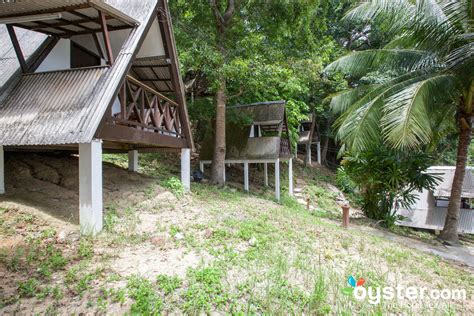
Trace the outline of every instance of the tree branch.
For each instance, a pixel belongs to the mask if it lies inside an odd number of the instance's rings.
[[[218,0],[210,0],[209,2],[214,16],[216,20],[217,26],[220,33],[224,33],[225,32],[225,28],[229,25],[232,19],[235,9],[235,0],[227,0],[227,7],[225,12],[224,15],[221,14],[218,3]]]
[[[217,3],[218,0],[210,0],[210,5],[214,16],[216,20],[217,26],[220,32],[223,28],[223,26],[225,22],[223,16],[222,16]]]
[[[233,0],[229,0],[227,1],[228,3],[227,8],[225,13],[223,17],[224,18],[224,22],[227,26],[231,20],[235,10],[235,1]]]

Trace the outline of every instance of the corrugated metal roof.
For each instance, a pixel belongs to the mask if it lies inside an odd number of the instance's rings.
[[[169,92],[173,91],[173,85],[171,79],[171,74],[169,66],[170,61],[164,56],[158,56],[154,57],[142,58],[137,58],[134,62],[132,68],[133,71],[136,75],[137,79],[144,82],[160,92]]]
[[[12,44],[5,25],[0,25],[0,90],[16,72],[17,72],[20,66]],[[43,34],[26,30],[19,28],[15,28],[16,34],[26,60],[44,43],[47,38],[47,36]]]
[[[0,144],[5,145],[29,145],[52,144],[63,144],[70,143],[72,139],[77,139],[83,132],[82,127],[86,121],[90,121],[94,104],[91,100],[97,91],[96,86],[108,71],[108,67],[92,68],[31,74],[23,75],[20,81],[5,100],[0,105]]]
[[[82,69],[23,75],[17,86],[10,85],[8,94],[4,93],[5,97],[0,99],[0,144],[9,146],[69,144],[88,143],[93,139],[108,107],[112,105],[116,98],[118,91],[132,64],[134,57],[145,39],[147,32],[155,19],[160,6],[166,8],[165,0],[143,0],[139,1],[123,0],[107,0],[102,2],[135,19],[138,23],[131,31],[115,59],[115,63],[108,70],[104,68]],[[11,54],[11,50],[3,50],[3,42],[0,48],[1,56]],[[9,68],[5,67],[6,79],[10,77]],[[190,125],[186,115],[182,124]],[[50,5],[60,2],[53,0]],[[97,5],[98,1],[89,0]],[[6,59],[3,64],[9,64]],[[188,141],[192,144],[190,137]]]
[[[281,123],[285,118],[285,111],[286,101],[273,101],[269,102],[264,102],[256,103],[245,105],[237,105],[228,107],[229,110],[237,110],[238,112],[250,117],[255,124],[262,125],[268,124],[272,125]]]
[[[70,0],[66,1],[62,0],[35,1],[21,0],[16,0],[9,2],[2,2],[2,10],[0,13],[0,17],[10,16],[14,14],[31,14],[31,12],[41,11],[54,9],[59,8],[66,6],[73,6],[87,3],[87,0]]]
[[[72,9],[77,10],[87,9],[87,7],[93,7],[101,10],[107,13],[107,14],[124,22],[132,25],[137,23],[133,16],[127,13],[127,6],[132,4],[130,0],[70,0],[66,1],[62,0],[35,1],[27,0],[17,0],[9,2],[4,2],[0,3],[1,6],[0,17],[21,16],[35,14],[40,14],[43,12],[60,12],[70,10]]]
[[[437,167],[433,167],[429,168],[427,172],[434,175],[441,177],[441,180],[433,192],[434,196],[445,197],[450,197],[451,193],[451,189],[455,171],[455,167],[446,167],[441,166]],[[474,198],[474,168],[469,168],[468,166],[465,176],[464,180],[462,193],[462,197],[467,198]]]

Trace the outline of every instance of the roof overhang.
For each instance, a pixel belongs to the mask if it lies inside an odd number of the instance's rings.
[[[109,3],[112,0],[71,0],[66,2],[61,0],[35,1],[17,0],[14,2],[4,2],[0,4],[0,24],[9,24],[18,27],[42,33],[49,35],[67,38],[77,35],[90,34],[98,33],[102,31],[99,17],[99,12],[105,13],[107,26],[110,31],[128,29],[140,23],[136,20],[123,12],[117,9]]]

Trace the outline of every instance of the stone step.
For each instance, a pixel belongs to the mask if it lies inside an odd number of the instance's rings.
[[[296,199],[299,204],[306,205],[306,201],[304,199],[298,198]]]

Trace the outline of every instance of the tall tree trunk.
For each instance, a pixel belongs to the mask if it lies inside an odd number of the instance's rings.
[[[226,135],[225,131],[226,117],[226,87],[225,80],[223,77],[216,93],[216,110],[215,133],[213,158],[212,162],[211,171],[211,182],[219,186],[224,186],[225,182],[224,179],[226,148]]]
[[[225,131],[226,121],[226,104],[227,100],[226,89],[226,77],[221,73],[219,77],[219,85],[216,94],[216,113],[215,130],[214,149],[211,170],[211,182],[219,186],[224,186],[225,182],[224,180],[226,148],[226,135]],[[220,52],[224,62],[222,65],[223,67],[226,59],[225,39],[226,41],[226,31],[230,26],[235,10],[235,0],[227,0],[227,8],[223,14],[220,12],[218,0],[210,0],[209,3],[213,14],[215,18],[217,33],[216,37],[217,43],[217,48]]]
[[[458,232],[458,224],[461,205],[461,195],[465,176],[468,154],[468,149],[471,141],[472,125],[470,116],[461,115],[460,124],[459,123],[460,129],[458,144],[456,168],[451,190],[451,194],[448,207],[444,228],[440,236],[441,239],[453,243],[459,243]]]

